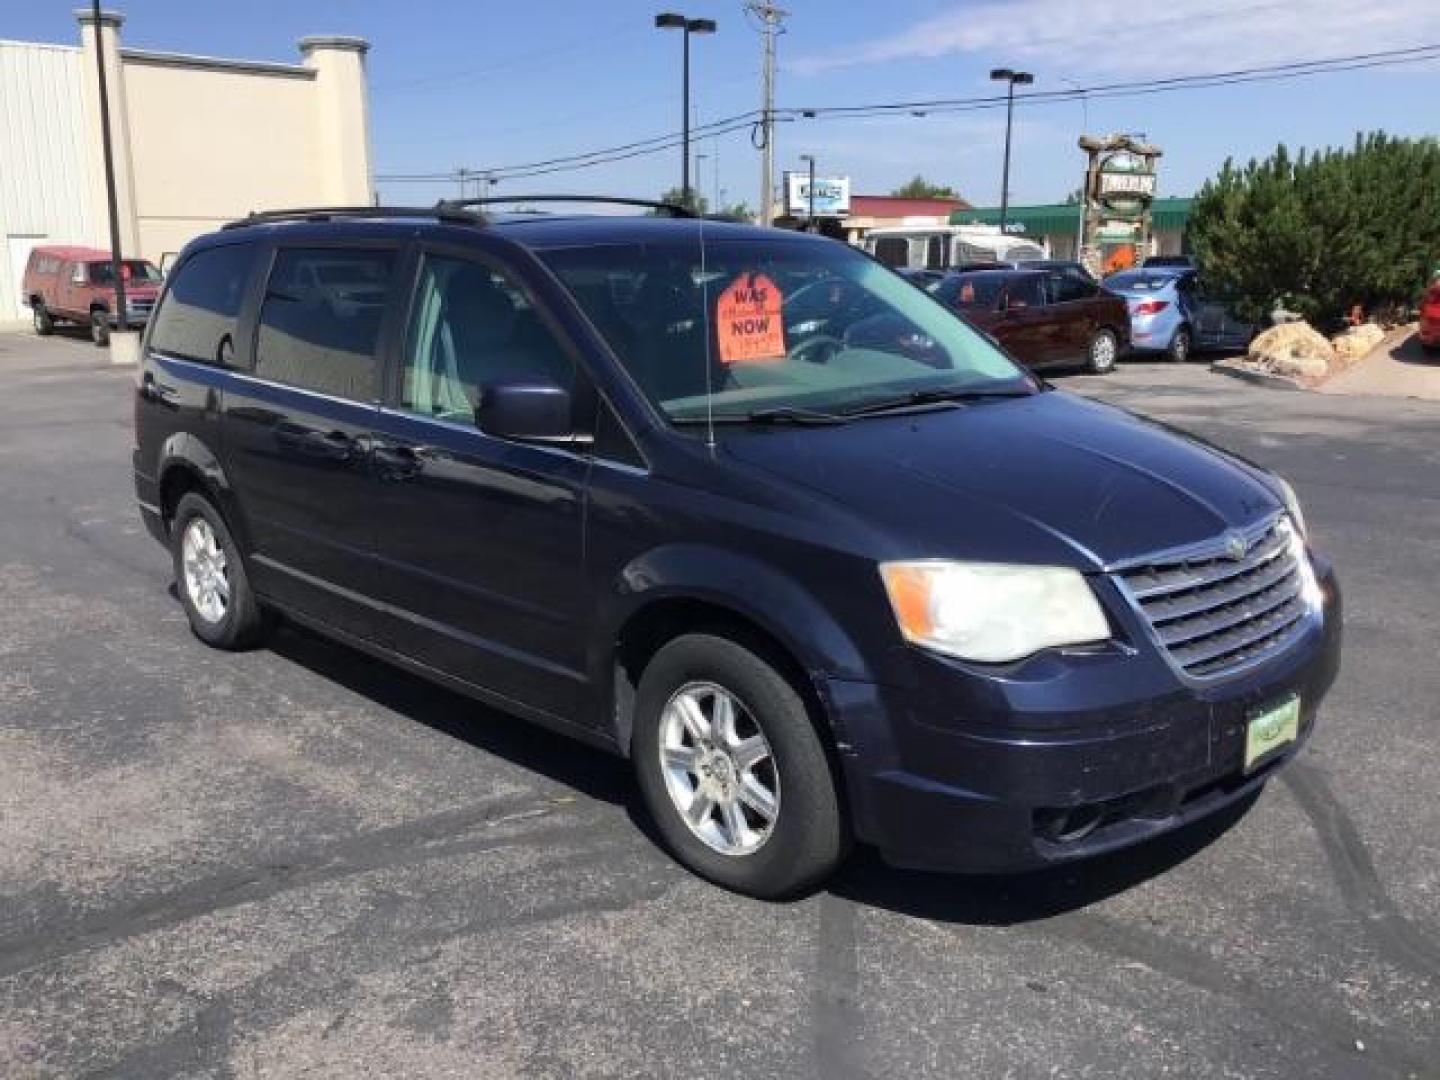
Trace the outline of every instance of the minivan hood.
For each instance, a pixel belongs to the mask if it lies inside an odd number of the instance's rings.
[[[1257,471],[1216,449],[1111,406],[1091,402],[1060,390],[1023,398],[982,400],[953,409],[866,418],[831,427],[733,429],[723,440],[724,449],[746,463],[830,497],[886,533],[895,548],[881,557],[938,557],[1066,565],[1090,569],[1213,538],[1230,528],[1248,525],[1281,508],[1278,497]]]

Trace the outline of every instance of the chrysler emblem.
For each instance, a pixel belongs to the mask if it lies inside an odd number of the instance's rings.
[[[1225,553],[1230,559],[1238,561],[1246,555],[1249,546],[1245,537],[1237,532],[1231,531],[1226,533],[1224,539]]]

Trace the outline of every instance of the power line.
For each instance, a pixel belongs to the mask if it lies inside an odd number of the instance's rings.
[[[1103,84],[1062,90],[1045,90],[1016,95],[1017,105],[1044,105],[1076,100],[1147,95],[1265,81],[1281,81],[1324,74],[1402,65],[1440,58],[1440,43],[1204,74]],[[916,115],[977,111],[1005,106],[1005,95],[985,96],[767,110],[771,122],[816,119],[863,119],[907,112]],[[484,171],[499,179],[517,179],[589,168],[668,151],[680,145],[681,133],[675,132],[623,144],[532,162],[466,171]],[[753,132],[765,118],[766,110],[749,110],[692,128],[692,135],[720,136],[748,129]],[[378,174],[375,180],[383,182],[442,182],[455,180],[456,171],[407,174]]]
[[[679,131],[619,145],[547,159],[504,166],[493,167],[487,170],[498,175],[546,168],[552,166],[568,164],[583,164],[589,159],[621,152],[649,148],[648,152],[658,152],[675,147],[682,136]],[[751,110],[692,127],[692,135],[720,134],[719,128],[738,123],[742,126],[749,126],[758,114],[757,110]],[[377,179],[433,179],[437,177],[449,177],[450,173],[425,173],[409,175],[377,176]]]
[[[493,176],[496,182],[520,179],[588,168],[674,150],[682,144],[682,137],[676,134],[666,142],[656,145],[646,145],[598,156],[591,156],[587,161],[553,164],[543,167],[520,170],[515,167],[483,170]],[[456,171],[413,174],[378,174],[376,181],[408,183],[434,183],[455,181]],[[706,137],[716,137],[751,129],[755,124],[751,118],[722,127],[707,127],[704,132]]]
[[[1440,57],[1440,43],[1398,49],[1192,75],[1095,85],[1064,90],[1036,91],[1016,95],[1017,102],[1038,103],[1073,100],[1079,97],[1118,96],[1225,85],[1241,82],[1289,79],[1333,72],[1420,62]],[[863,105],[800,107],[782,111],[808,119],[822,117],[921,110],[940,111],[953,107],[968,109],[1001,106],[1007,101],[1004,94],[975,97],[872,103]]]

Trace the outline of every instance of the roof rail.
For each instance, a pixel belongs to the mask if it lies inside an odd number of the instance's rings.
[[[437,210],[463,210],[470,207],[509,203],[564,202],[597,203],[641,207],[665,212],[669,216],[679,218],[693,218],[697,216],[695,212],[680,204],[667,202],[624,197],[614,197],[594,195],[542,194],[538,195],[515,195],[478,197],[459,199],[442,199],[436,205]]]
[[[432,207],[350,206],[325,206],[253,211],[243,218],[226,223],[222,228],[226,230],[284,221],[326,221],[341,218],[422,218],[443,220],[447,222],[477,225],[485,223],[483,216],[460,206],[450,206],[442,203]]]

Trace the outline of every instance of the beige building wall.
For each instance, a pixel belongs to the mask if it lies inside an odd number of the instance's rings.
[[[189,239],[256,209],[330,202],[317,106],[318,90],[313,73],[300,67],[263,72],[181,62],[127,51],[123,53],[127,103],[130,110],[130,150],[135,192],[134,214],[139,253],[158,263],[166,253],[178,252]]]
[[[299,42],[301,63],[256,62],[130,49],[122,44],[123,15],[103,11],[98,28],[89,9],[77,11],[81,47],[0,41],[0,323],[29,316],[19,304],[19,271],[30,246],[38,243],[110,246],[95,53],[97,32],[107,76],[121,249],[159,263],[194,237],[254,210],[304,205],[367,204],[373,202],[365,40],[351,37],[311,37]]]

